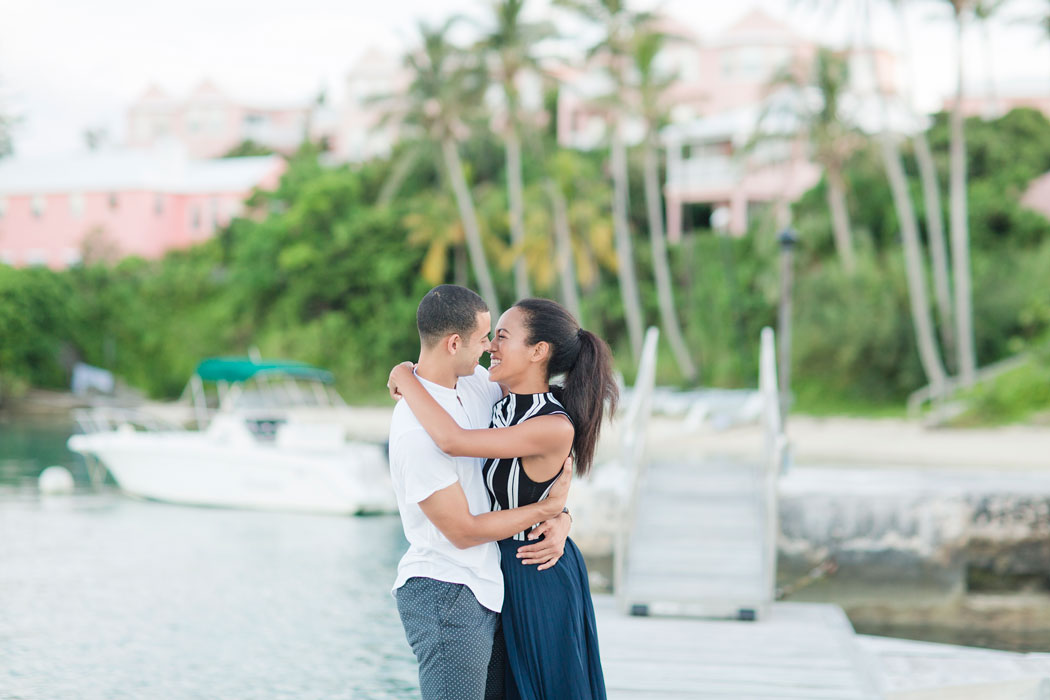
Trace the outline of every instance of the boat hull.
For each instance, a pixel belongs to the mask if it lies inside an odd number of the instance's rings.
[[[264,443],[218,444],[206,433],[181,432],[139,432],[119,431],[72,436],[68,442],[71,450],[97,459],[106,467],[122,490],[137,497],[166,502],[193,505],[338,514],[393,512],[397,508],[382,447],[366,443],[345,443],[339,447],[320,450],[290,449]]]

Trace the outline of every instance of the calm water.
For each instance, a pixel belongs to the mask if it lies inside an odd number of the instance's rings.
[[[335,698],[418,698],[415,663],[404,637],[389,590],[398,559],[406,546],[397,517],[347,518],[194,508],[133,501],[109,488],[97,491],[88,487],[86,471],[64,448],[68,425],[0,422],[0,699],[16,699]],[[36,474],[51,463],[72,467],[79,487],[75,496],[40,498],[35,491]]]
[[[404,637],[389,588],[405,543],[397,516],[349,518],[195,508],[136,501],[118,494],[111,484],[91,488],[84,464],[64,447],[72,426],[62,421],[35,422],[0,418],[0,700],[104,699],[291,698],[393,699],[418,697],[415,663]],[[1034,649],[1033,642],[1008,631],[964,639],[957,630],[917,629],[858,630],[863,632],[1010,649]],[[79,486],[73,496],[41,498],[35,480],[42,469],[56,463],[72,470]]]

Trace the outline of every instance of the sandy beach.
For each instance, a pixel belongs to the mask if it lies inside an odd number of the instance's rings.
[[[928,428],[917,422],[907,420],[839,417],[830,418],[792,415],[786,425],[794,462],[808,466],[949,468],[953,469],[1018,470],[1050,469],[1050,426],[1019,425],[983,428]],[[721,455],[745,458],[757,457],[762,453],[763,437],[759,425],[749,425],[718,431],[705,426],[690,431],[681,418],[656,415],[650,419],[647,436],[647,454],[653,459],[695,458],[707,455]],[[355,433],[361,439],[385,440],[392,407],[361,407]],[[613,420],[602,435],[600,452],[604,456],[613,457],[618,437],[617,425]]]

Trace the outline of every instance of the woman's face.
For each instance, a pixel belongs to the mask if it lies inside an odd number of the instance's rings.
[[[502,314],[498,322],[489,352],[491,360],[489,374],[490,380],[504,384],[510,384],[521,378],[535,363],[530,361],[535,347],[526,344],[528,332],[524,322],[524,314],[519,307],[512,307]]]

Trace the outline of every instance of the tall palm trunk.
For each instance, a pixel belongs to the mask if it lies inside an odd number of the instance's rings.
[[[450,137],[442,140],[442,151],[453,189],[464,230],[469,256],[482,296],[489,308],[492,320],[497,319],[500,313],[500,307],[483,249],[479,225],[471,196],[463,172],[462,165],[455,142]]]
[[[515,252],[514,269],[515,291],[518,300],[531,296],[526,266],[524,248],[525,233],[524,229],[522,161],[520,139],[516,128],[512,123],[505,140],[508,194],[510,208],[510,219],[511,241]]]
[[[962,43],[964,20],[961,14],[956,15],[957,82],[956,97],[951,116],[950,178],[950,198],[951,249],[954,277],[956,334],[959,375],[963,386],[972,386],[976,378],[976,359],[971,300],[971,288],[966,181],[966,164],[965,139],[962,110],[963,88]]]
[[[984,61],[984,66],[986,73],[986,82],[987,102],[984,112],[985,118],[995,118],[1001,115],[995,81],[993,64],[994,54],[992,46],[990,28],[990,17],[985,17],[981,22],[982,43],[985,56]]]
[[[856,271],[856,262],[852,239],[850,223],[846,197],[846,189],[841,170],[837,165],[831,165],[826,168],[827,187],[826,192],[828,205],[832,216],[832,221],[835,244],[839,256],[847,273],[852,274]]]
[[[923,191],[928,244],[930,252],[936,304],[938,313],[940,335],[946,357],[952,356],[955,351],[954,324],[949,266],[939,181],[929,142],[925,131],[918,131],[912,138]],[[904,11],[904,1],[893,2],[902,41],[906,75],[912,76],[907,91],[909,112],[917,113],[915,105],[914,79],[915,71],[912,58],[909,26]]]
[[[401,154],[383,185],[377,197],[377,204],[383,206],[391,202],[409,175],[417,158],[416,149],[410,149]]]
[[[653,262],[654,275],[656,283],[661,320],[679,368],[685,378],[691,381],[697,377],[697,370],[691,358],[682,334],[676,311],[672,290],[670,269],[667,255],[660,197],[657,152],[650,133],[644,143],[644,171],[647,211]]]
[[[906,269],[906,274],[913,322],[922,366],[935,396],[943,395],[947,379],[935,337],[926,288],[926,283],[917,223],[899,150],[889,134],[884,133],[879,137],[881,150],[899,222]]]
[[[949,273],[949,261],[946,243],[939,184],[931,150],[925,132],[920,131],[913,137],[913,141],[923,190],[928,243],[930,251],[936,303],[938,311],[940,335],[946,355],[952,355],[955,350],[954,321],[951,297],[951,285]]]
[[[940,397],[944,395],[947,387],[947,378],[934,330],[926,286],[923,259],[916,214],[913,207],[900,151],[892,133],[887,101],[875,90],[882,118],[881,131],[878,140],[899,223],[905,262],[906,274],[911,312],[921,364],[934,396]],[[870,5],[865,3],[862,18],[862,32],[870,39],[871,26]],[[872,75],[878,75],[873,56],[869,52],[868,60],[871,64]]]
[[[562,302],[571,314],[583,325],[574,264],[567,203],[563,193],[553,179],[548,178],[544,183],[551,202],[556,255],[556,267],[559,277]]]
[[[614,185],[613,200],[613,219],[617,258],[617,271],[632,354],[636,361],[640,357],[642,341],[643,321],[640,299],[635,275],[628,220],[628,175],[626,146],[621,135],[618,117],[612,127],[611,162]]]

